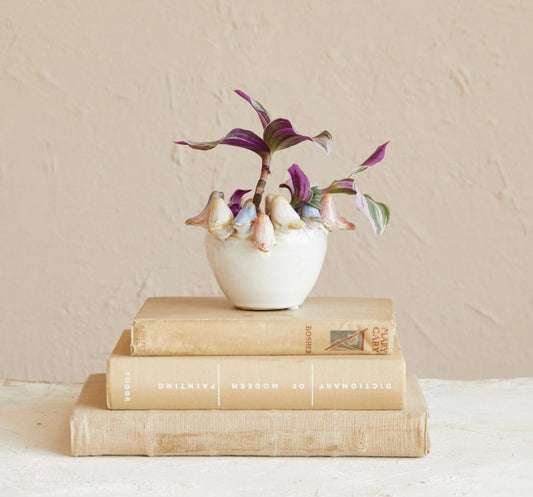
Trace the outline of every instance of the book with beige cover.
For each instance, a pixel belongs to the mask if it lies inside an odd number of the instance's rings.
[[[107,402],[110,409],[403,409],[405,402],[405,360],[397,336],[392,355],[310,356],[189,356],[130,357],[130,334],[125,330],[107,361]]]
[[[260,311],[238,310],[224,298],[212,297],[149,297],[135,317],[131,329],[131,352],[133,356],[204,355],[233,355],[388,354],[392,352],[396,326],[392,300],[376,298],[309,298],[298,310]]]
[[[101,374],[89,376],[70,417],[72,455],[77,456],[104,455],[145,455],[149,456],[190,455],[295,456],[372,456],[417,457],[426,455],[429,451],[428,424],[428,412],[423,395],[414,376],[408,376],[405,409],[388,411],[320,410],[240,410],[236,411],[214,410],[183,410],[179,411],[149,410],[113,411],[105,408],[105,376]]]

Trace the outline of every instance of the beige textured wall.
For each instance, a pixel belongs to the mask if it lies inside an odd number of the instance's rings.
[[[183,225],[185,218],[198,212],[211,189],[231,190],[256,183],[258,159],[249,152],[225,147],[206,153],[173,147],[173,138],[216,139],[235,126],[258,128],[254,113],[231,90],[239,87],[264,103],[276,116],[290,117],[299,130],[313,133],[329,128],[335,138],[333,154],[329,158],[307,143],[275,155],[271,188],[285,178],[285,168],[297,160],[321,185],[351,169],[384,140],[392,140],[385,163],[361,178],[368,193],[390,205],[393,219],[383,238],[375,240],[365,220],[343,202],[343,213],[359,224],[356,233],[334,233],[315,295],[391,296],[395,299],[400,332],[410,369],[423,377],[467,378],[533,375],[532,209],[533,47],[533,3],[501,0],[452,1],[178,1],[40,2],[0,1],[0,334],[0,376],[31,379],[82,381],[89,372],[103,371],[106,355],[147,295],[214,295],[218,291],[202,250],[203,232]]]

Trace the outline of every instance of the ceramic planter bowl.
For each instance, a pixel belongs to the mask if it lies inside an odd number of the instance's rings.
[[[321,270],[326,252],[328,232],[324,228],[291,230],[287,233],[276,232],[276,245],[267,253],[259,251],[250,239],[241,239],[233,236],[226,240],[221,240],[209,233],[205,239],[205,245],[208,259],[217,281],[226,298],[235,306],[242,309],[267,310],[293,308],[303,303],[315,284]]]

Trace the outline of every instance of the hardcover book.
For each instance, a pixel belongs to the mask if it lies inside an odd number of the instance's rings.
[[[309,298],[298,310],[260,311],[245,311],[234,308],[225,298],[165,297],[154,297],[146,300],[134,319],[131,329],[131,353],[136,356],[171,355],[293,355],[316,354],[391,354],[396,327],[393,305],[391,299],[365,298]]]
[[[181,410],[177,411],[151,410],[113,411],[105,408],[105,376],[101,374],[89,376],[70,418],[72,455],[77,456],[102,455],[143,455],[152,456],[187,455],[298,456],[373,456],[416,457],[423,456],[429,452],[428,424],[428,412],[423,395],[414,376],[408,376],[405,409],[388,411],[326,410],[240,410],[236,411],[218,410]]]
[[[308,356],[182,356],[130,357],[130,334],[125,330],[107,361],[107,406],[112,409],[403,409],[405,400],[405,359],[396,337],[392,355]]]

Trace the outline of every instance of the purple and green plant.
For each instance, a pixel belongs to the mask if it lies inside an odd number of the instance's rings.
[[[325,130],[315,136],[304,135],[296,131],[290,121],[285,118],[272,119],[263,105],[240,90],[234,92],[250,104],[256,112],[263,128],[262,138],[249,129],[234,128],[222,138],[214,141],[198,142],[186,140],[175,141],[179,145],[185,145],[198,150],[210,150],[221,144],[247,149],[259,155],[261,159],[261,171],[254,191],[253,202],[258,214],[262,212],[261,203],[268,177],[271,171],[270,166],[274,152],[288,148],[305,141],[311,141],[329,155],[332,144],[332,135]],[[355,195],[355,205],[369,220],[376,236],[380,236],[389,222],[390,212],[385,204],[374,201],[369,195],[361,193],[356,185],[355,176],[383,160],[388,142],[378,147],[371,156],[340,180],[333,181],[328,187],[312,186],[307,176],[296,163],[289,168],[290,179],[279,186],[289,189],[291,196],[291,206],[306,220],[320,220],[321,199],[326,195],[339,194]],[[235,216],[239,211],[243,196],[252,190],[235,190],[228,205]]]
[[[198,142],[183,140],[174,142],[180,145],[187,145],[194,149],[203,150],[210,150],[220,144],[228,145],[247,149],[259,155],[262,161],[260,177],[257,183],[254,194],[253,201],[259,212],[262,197],[270,170],[271,159],[274,152],[288,148],[305,141],[311,141],[328,154],[330,153],[332,138],[330,133],[326,130],[313,137],[301,134],[296,131],[289,120],[284,118],[271,119],[265,108],[258,102],[239,90],[234,91],[249,103],[257,113],[263,127],[263,134],[262,138],[250,130],[239,128],[232,129],[228,134],[219,140],[203,142]]]
[[[378,147],[365,161],[355,168],[343,179],[333,181],[328,187],[312,186],[306,174],[297,164],[293,164],[288,170],[291,179],[278,186],[289,189],[291,196],[291,204],[297,211],[301,210],[306,206],[310,206],[316,209],[320,209],[322,197],[327,194],[346,194],[355,196],[355,205],[369,220],[376,236],[380,236],[389,222],[390,216],[390,211],[386,204],[375,201],[370,195],[362,193],[356,185],[355,176],[382,161],[385,155],[385,151],[389,141]]]

